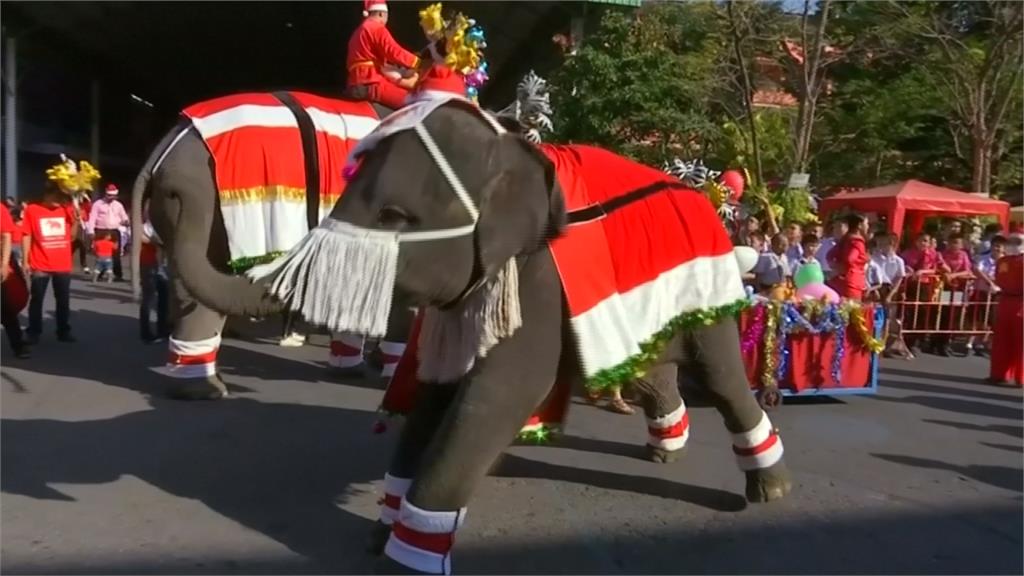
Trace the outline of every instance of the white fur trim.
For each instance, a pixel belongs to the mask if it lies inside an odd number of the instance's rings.
[[[384,492],[391,495],[403,497],[411,486],[412,479],[406,478],[396,477],[386,473],[384,480]]]
[[[339,342],[349,347],[357,349],[361,351],[365,342],[365,337],[361,335],[348,333],[340,333],[332,335],[332,340]]]
[[[384,481],[384,492],[386,496],[388,495],[400,498],[403,498],[411,485],[413,479],[395,477],[386,473]],[[391,525],[398,519],[400,510],[389,506],[382,501],[380,513],[380,521],[384,524]]]
[[[751,448],[756,446],[767,440],[774,429],[767,415],[762,410],[762,417],[759,422],[754,428],[747,432],[732,435],[733,439],[733,444],[738,448]]]
[[[681,405],[674,411],[666,415],[652,419],[648,418],[647,422],[650,427],[661,429],[668,428],[678,423],[686,412],[686,408],[685,403],[681,403]]]
[[[368,13],[379,11],[380,12],[388,12],[388,8],[386,3],[376,3],[368,6],[364,11]]]
[[[741,470],[746,471],[764,469],[772,466],[779,462],[783,456],[784,450],[780,436],[769,449],[756,455],[748,456],[743,456],[737,455],[737,464]]]
[[[205,354],[216,351],[219,347],[221,343],[221,336],[218,334],[210,338],[196,341],[188,341],[178,340],[171,337],[168,344],[169,352],[175,354],[183,356],[193,356]]]
[[[406,344],[394,342],[382,341],[379,346],[383,353],[390,356],[399,356],[403,355],[406,348]]]
[[[738,265],[733,251],[718,256],[698,258],[684,263],[627,292],[610,296],[589,310],[571,319],[574,332],[577,337],[585,377],[592,377],[601,370],[613,367],[640,353],[639,343],[646,341],[681,313],[731,304],[745,297]]]
[[[154,371],[169,377],[177,379],[197,379],[210,377],[216,374],[216,362],[208,362],[210,363],[188,365],[180,364],[171,364],[169,363],[162,367],[154,368]]]
[[[460,527],[464,520],[466,508],[455,511],[429,511],[418,508],[407,500],[403,500],[400,513],[400,520],[403,525],[415,531],[430,534],[439,534],[454,533]]]
[[[381,377],[389,378],[393,377],[395,373],[397,368],[398,362],[385,362],[381,370]]]
[[[342,369],[355,367],[361,365],[363,362],[363,358],[361,354],[352,356],[338,355],[331,354],[328,359],[328,364],[333,367]]]
[[[425,574],[451,574],[451,554],[442,555],[417,548],[403,542],[392,532],[386,544],[384,552],[386,556],[404,566]]]

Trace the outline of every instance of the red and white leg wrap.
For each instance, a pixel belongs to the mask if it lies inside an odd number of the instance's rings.
[[[330,344],[330,354],[328,362],[330,366],[337,368],[350,368],[358,366],[363,363],[363,359],[362,352],[364,340],[363,336],[346,333],[333,334]]]
[[[403,499],[398,520],[394,523],[392,532],[385,548],[385,554],[393,560],[411,569],[428,574],[451,574],[451,549],[453,545],[455,532],[462,524],[465,514],[465,508],[458,511],[440,512],[422,510]]]
[[[758,425],[748,432],[739,434],[733,434],[733,450],[737,457],[737,461],[741,470],[748,471],[768,468],[780,461],[783,455],[783,444],[766,414],[762,410],[762,417]]]
[[[398,518],[402,501],[411,484],[412,480],[410,479],[394,477],[389,474],[385,474],[384,485],[384,496],[381,503],[380,522],[386,525],[393,525]]]
[[[681,403],[677,409],[666,415],[653,419],[648,418],[648,445],[668,451],[675,451],[684,447],[689,437],[689,416],[686,410],[685,403]]]
[[[178,340],[172,337],[169,340],[168,360],[164,367],[158,371],[170,377],[180,379],[190,379],[205,378],[216,374],[216,360],[221,340],[220,334],[207,339],[196,341],[188,341]]]
[[[393,376],[397,367],[399,361],[405,351],[406,345],[402,343],[381,341],[379,345],[383,358],[383,367],[381,376],[389,378]]]

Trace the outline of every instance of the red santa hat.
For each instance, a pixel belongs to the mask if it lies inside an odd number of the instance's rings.
[[[441,95],[453,94],[464,98],[466,94],[465,77],[447,66],[438,64],[432,67],[424,74],[419,83],[415,92],[409,97],[410,101],[424,100]]]
[[[364,9],[362,13],[364,17],[368,17],[371,12],[388,12],[387,4],[385,0],[364,0]]]
[[[119,190],[115,184],[111,183],[106,186],[105,191],[106,196],[116,196],[119,194]]]

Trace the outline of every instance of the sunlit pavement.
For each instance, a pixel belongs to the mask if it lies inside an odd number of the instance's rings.
[[[987,361],[923,356],[915,361],[885,361],[879,396],[787,404],[772,415],[782,432],[797,487],[789,500],[765,506],[746,506],[725,430],[712,408],[693,407],[691,445],[686,460],[660,466],[637,459],[646,432],[642,416],[627,417],[576,404],[566,438],[552,447],[514,446],[476,494],[456,547],[455,569],[462,573],[1022,573],[1022,393],[981,385]],[[326,338],[319,336],[302,349],[281,348],[268,338],[277,324],[239,324],[245,339],[225,339],[220,368],[235,392],[230,401],[182,404],[160,398],[160,380],[147,369],[163,362],[166,347],[142,345],[127,285],[73,283],[73,322],[78,344],[56,343],[51,323],[31,361],[14,361],[4,342],[2,382],[2,572],[328,573],[365,572],[364,538],[376,513],[377,488],[398,429],[394,423],[384,436],[371,433],[381,392],[371,380],[340,382],[324,371]]]

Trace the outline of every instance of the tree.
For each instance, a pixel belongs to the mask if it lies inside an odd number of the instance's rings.
[[[717,86],[715,71],[723,43],[715,24],[713,3],[656,3],[635,12],[608,11],[595,32],[587,36],[577,50],[550,79],[556,139],[600,145],[652,165],[658,165],[672,155],[699,156],[707,142],[715,137],[720,128],[712,113],[712,95]]]
[[[886,13],[898,18],[906,33],[916,40],[913,55],[923,63],[924,76],[932,87],[943,99],[950,116],[949,127],[957,156],[969,163],[971,170],[971,190],[988,195],[997,169],[1006,152],[1019,146],[1022,105],[1021,78],[1024,56],[1024,4],[1016,1],[988,0],[969,2],[933,3],[929,2],[907,3],[891,1],[885,5]],[[971,147],[965,151],[965,139]]]

